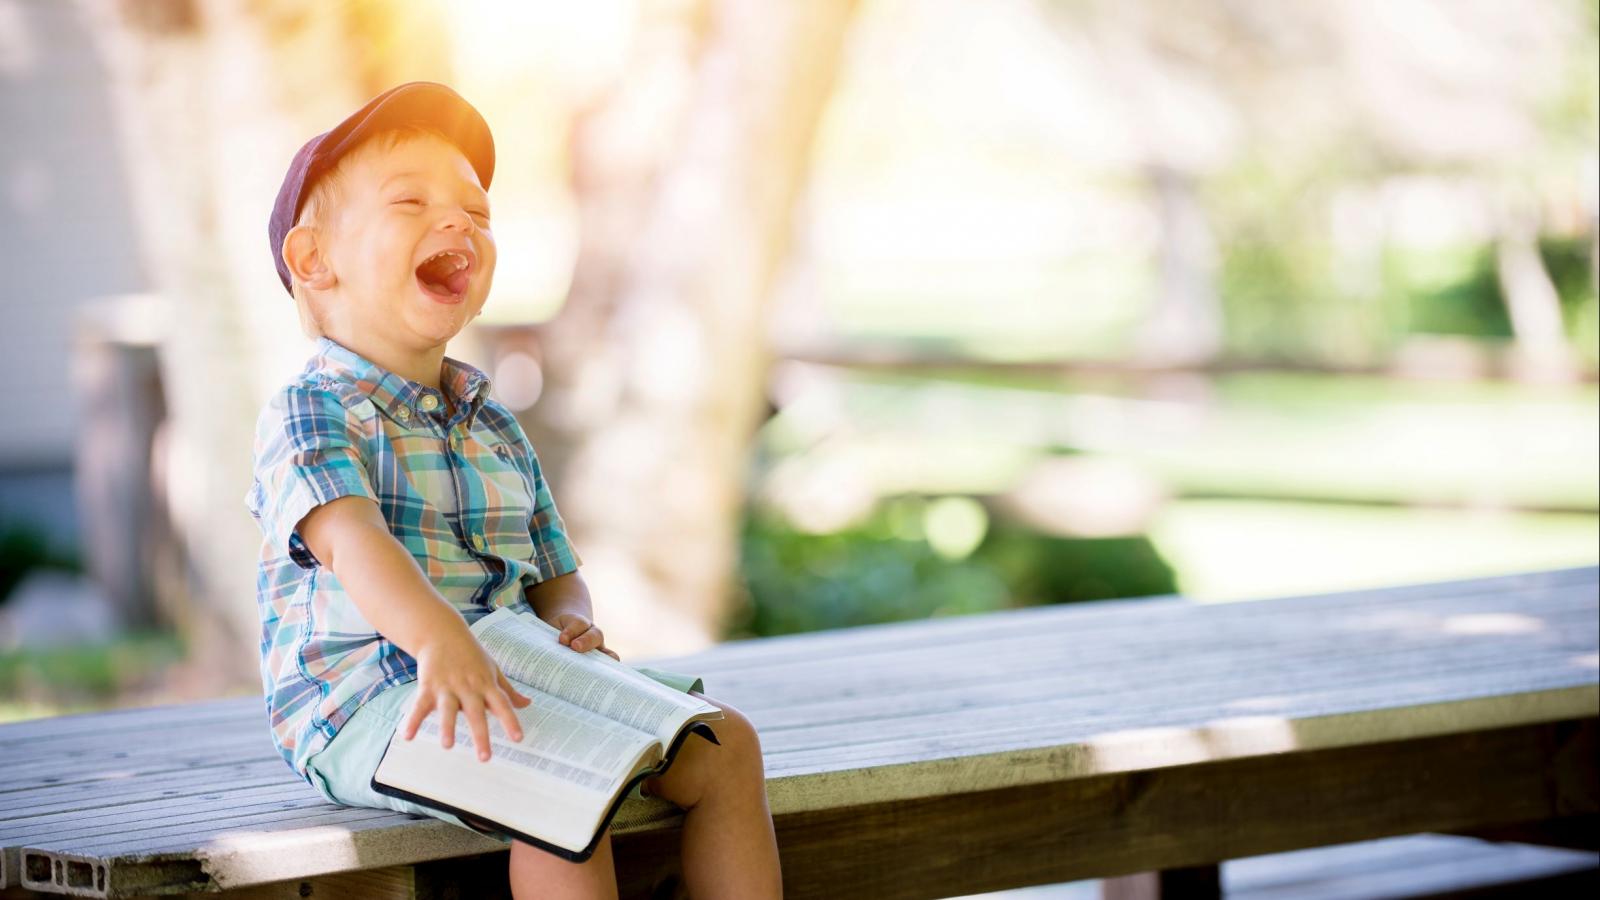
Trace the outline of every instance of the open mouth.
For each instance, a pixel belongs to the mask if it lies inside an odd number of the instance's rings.
[[[417,266],[415,272],[418,283],[424,292],[440,302],[456,303],[462,300],[467,290],[475,261],[472,251],[465,249],[447,249],[434,254]]]

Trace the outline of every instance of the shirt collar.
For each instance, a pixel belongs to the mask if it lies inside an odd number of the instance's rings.
[[[307,369],[336,373],[355,384],[370,396],[373,403],[393,419],[407,426],[420,417],[442,414],[446,407],[444,393],[394,373],[329,337],[323,336],[317,340],[317,353],[308,364]],[[465,417],[469,426],[488,394],[490,381],[484,372],[465,362],[446,356],[442,359],[441,386],[455,405],[457,419]]]

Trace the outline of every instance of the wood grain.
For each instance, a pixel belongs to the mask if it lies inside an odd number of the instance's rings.
[[[686,658],[645,662],[704,676],[709,695],[746,713],[761,733],[770,798],[796,897],[845,876],[886,897],[950,893],[1207,864],[1284,837],[1283,849],[1419,829],[1480,828],[1594,812],[1597,790],[1576,759],[1600,714],[1600,568],[1586,568],[1209,606],[1177,598],[1146,598],[1039,608],[730,643]],[[439,820],[329,804],[286,767],[271,746],[259,697],[0,724],[0,839],[12,883],[25,849],[105,867],[113,891],[176,893],[286,884],[503,852],[497,843]],[[682,811],[659,799],[625,802],[612,828],[615,840],[639,849],[620,875],[637,897],[671,885]],[[1320,803],[1332,818],[1312,829],[1292,814]],[[1490,741],[1511,755],[1496,769],[1474,756]],[[925,873],[905,872],[907,846],[929,854]],[[1164,811],[1154,819],[1132,815],[1151,803]],[[1406,768],[1381,775],[1383,759]]]

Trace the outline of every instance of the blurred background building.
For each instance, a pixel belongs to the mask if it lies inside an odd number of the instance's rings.
[[[719,640],[1034,604],[1181,593],[1203,603],[1596,562],[1600,558],[1597,9],[1595,0],[1340,0],[1324,3],[1224,0],[1173,7],[1155,0],[814,0],[601,0],[581,4],[500,0],[0,0],[0,196],[5,284],[0,362],[12,399],[0,439],[0,719],[105,705],[257,691],[254,567],[260,536],[244,507],[255,410],[310,354],[266,253],[265,218],[293,150],[383,89],[413,78],[447,81],[481,109],[494,129],[500,161],[492,189],[500,260],[488,308],[450,352],[484,369],[531,434],[585,562],[600,624],[624,660],[690,651]]]

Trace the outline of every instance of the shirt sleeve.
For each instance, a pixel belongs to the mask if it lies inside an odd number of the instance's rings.
[[[535,493],[534,511],[530,520],[530,533],[534,542],[542,575],[547,579],[571,573],[579,568],[581,560],[572,544],[543,474],[536,454],[523,436],[524,450],[530,463]]]
[[[254,481],[245,501],[265,537],[274,547],[303,568],[312,569],[320,564],[295,529],[311,509],[343,496],[356,495],[379,501],[368,474],[370,451],[359,415],[345,406],[336,392],[325,388],[291,385],[274,396],[258,418],[253,463]]]

